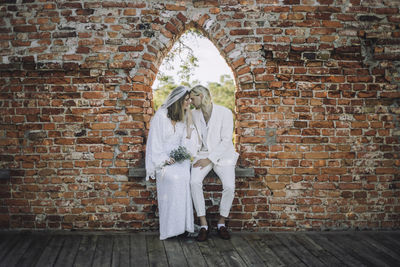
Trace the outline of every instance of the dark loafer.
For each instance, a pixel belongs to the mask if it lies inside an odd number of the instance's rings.
[[[180,238],[186,238],[189,234],[189,232],[185,231],[185,232],[177,236]]]
[[[218,229],[218,233],[219,237],[225,240],[229,240],[230,239],[230,235],[226,227],[223,226]]]
[[[207,240],[208,238],[209,231],[204,228],[201,228],[198,235],[196,239],[199,242],[203,242]]]

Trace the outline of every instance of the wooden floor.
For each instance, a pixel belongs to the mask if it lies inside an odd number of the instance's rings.
[[[400,266],[400,231],[388,232],[322,232],[270,233],[233,233],[231,240],[227,241],[219,239],[214,233],[207,242],[199,243],[192,238],[173,238],[161,242],[157,233],[107,233],[101,232],[81,233],[75,232],[47,233],[2,232],[0,234],[0,266],[40,266],[176,266]]]

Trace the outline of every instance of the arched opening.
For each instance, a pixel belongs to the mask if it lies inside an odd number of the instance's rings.
[[[163,26],[159,25],[155,26],[154,30],[159,31],[155,38],[151,38],[146,41],[146,45],[140,48],[144,51],[139,61],[128,73],[129,82],[131,82],[133,91],[138,91],[142,93],[146,102],[146,107],[143,114],[145,125],[142,137],[145,143],[150,120],[155,111],[155,107],[153,103],[153,90],[157,74],[162,66],[163,61],[181,36],[189,30],[193,29],[201,33],[212,45],[214,50],[219,51],[217,53],[232,72],[233,76],[233,82],[225,78],[221,81],[216,82],[216,90],[220,95],[221,91],[218,84],[230,82],[234,85],[234,95],[233,99],[230,103],[235,119],[234,133],[236,134],[235,141],[236,150],[240,153],[242,149],[240,140],[242,115],[237,112],[241,103],[238,99],[252,95],[256,92],[253,74],[250,70],[252,65],[258,63],[251,59],[246,60],[247,51],[229,35],[218,20],[214,20],[207,14],[195,16],[192,21],[180,13],[175,17],[171,17],[168,21],[164,21]],[[130,169],[129,174],[130,177],[143,177],[143,171],[134,171]],[[249,171],[240,172],[240,177],[245,177],[254,176],[254,168]],[[245,167],[249,165],[239,158],[238,166]],[[144,166],[144,161],[138,161],[132,166]],[[162,100],[169,93],[166,93]]]
[[[160,65],[158,74],[152,86],[154,110],[157,110],[171,90],[179,85],[185,85],[192,88],[194,85],[201,84],[209,88],[213,97],[213,101],[217,104],[225,106],[235,113],[235,96],[236,86],[233,73],[220,53],[213,43],[199,31],[193,28],[186,31],[175,43]]]

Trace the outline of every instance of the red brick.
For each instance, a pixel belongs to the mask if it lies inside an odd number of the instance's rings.
[[[275,174],[280,174],[284,175],[293,174],[293,169],[289,168],[269,168],[268,170],[268,174],[274,175]]]
[[[28,25],[24,26],[15,26],[14,28],[14,32],[35,32],[37,31],[36,26],[32,25]]]
[[[112,159],[114,157],[114,153],[110,152],[103,152],[99,153],[94,153],[94,158],[97,159]]]
[[[347,190],[351,190],[360,189],[362,188],[362,184],[360,183],[339,183],[339,189]]]
[[[376,174],[399,174],[399,170],[395,168],[376,168]]]
[[[122,220],[126,220],[130,221],[133,220],[138,220],[142,221],[146,219],[146,218],[145,214],[139,213],[123,213],[121,214],[121,218]]]
[[[93,123],[91,127],[94,130],[112,130],[116,128],[116,124],[112,123]]]
[[[336,190],[337,188],[337,186],[335,184],[331,183],[315,183],[313,186],[314,189],[319,190]]]
[[[333,128],[334,126],[334,125],[333,121],[311,121],[310,123],[310,127],[313,128]]]
[[[324,76],[323,81],[330,83],[341,83],[345,82],[345,77],[341,76],[328,76],[330,77],[325,77]]]
[[[180,12],[177,16],[178,19],[184,23],[186,23],[187,20],[186,16],[181,13]]]
[[[295,153],[283,152],[281,153],[277,153],[277,158],[280,159],[298,159],[302,158],[303,154],[301,153]]]
[[[209,19],[211,17],[207,14],[203,15],[197,22],[200,26],[203,26],[205,21]]]
[[[184,6],[178,5],[166,4],[166,10],[177,11],[185,11],[187,8]]]
[[[330,156],[328,152],[314,152],[310,153],[304,153],[304,157],[307,159],[325,159],[330,158]]]
[[[135,46],[120,46],[118,49],[118,51],[123,52],[129,52],[138,51],[142,51],[144,50],[144,46],[142,45],[137,45]]]
[[[346,174],[348,172],[346,168],[335,168],[331,167],[333,168],[325,168],[321,169],[322,173],[325,174]]]
[[[296,174],[319,174],[319,169],[315,168],[296,168],[295,171]]]
[[[232,35],[248,35],[252,33],[252,30],[246,29],[240,29],[236,30],[231,30],[230,33]]]
[[[258,28],[256,31],[257,34],[265,34],[269,35],[276,34],[280,34],[284,31],[282,29],[278,28]]]
[[[106,96],[107,95],[103,92],[84,92],[83,94],[82,92],[82,97],[88,99],[104,99]]]
[[[54,140],[55,144],[62,145],[73,145],[75,143],[75,139],[71,138],[58,138]]]
[[[386,7],[388,8],[376,8],[372,9],[373,14],[374,13],[381,14],[399,14],[399,9],[397,8],[392,8]]]
[[[135,16],[137,12],[136,13],[136,9],[124,9],[123,15],[124,14],[126,16]]]
[[[356,154],[354,153],[356,152],[332,152],[331,154],[330,152],[330,156],[331,158],[348,159],[354,159]]]
[[[110,68],[114,68],[127,69],[131,69],[135,67],[136,65],[137,64],[133,61],[124,61],[122,62],[113,62],[109,64]]]
[[[334,28],[313,28],[310,30],[310,34],[313,35],[327,35],[332,34],[336,32],[336,29]]]

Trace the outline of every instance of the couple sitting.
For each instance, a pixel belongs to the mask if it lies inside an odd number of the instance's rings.
[[[150,129],[146,149],[146,178],[156,178],[161,240],[188,232],[194,232],[194,223],[192,198],[201,227],[196,240],[201,241],[207,240],[209,231],[206,218],[205,203],[203,191],[203,181],[207,174],[213,169],[222,182],[223,189],[220,207],[220,217],[218,221],[218,235],[224,239],[229,239],[230,235],[225,225],[225,220],[229,215],[234,197],[235,181],[235,167],[238,156],[232,143],[233,119],[231,111],[224,107],[212,103],[210,92],[206,87],[199,85],[191,89],[184,86],[179,86],[172,91],[150,122]],[[193,156],[193,166],[189,159],[178,161],[171,156],[171,151],[175,151],[179,147],[184,147]],[[196,109],[190,110],[190,102]]]

